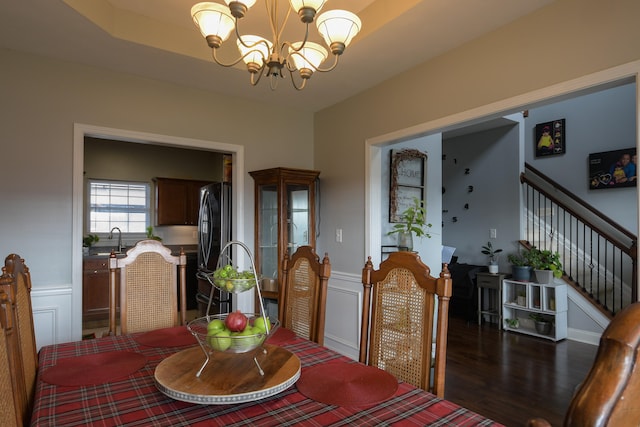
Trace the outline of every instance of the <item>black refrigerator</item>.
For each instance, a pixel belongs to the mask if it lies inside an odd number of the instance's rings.
[[[217,182],[206,185],[200,189],[200,199],[198,225],[198,271],[213,272],[217,267],[218,259],[221,249],[232,239],[231,232],[232,227],[231,184],[224,182]],[[212,286],[207,279],[198,278],[198,291],[196,297],[200,315],[226,313],[231,310],[232,294],[218,291],[211,292]],[[209,313],[206,313],[210,297],[212,297]],[[225,265],[230,260],[224,259],[221,265]]]

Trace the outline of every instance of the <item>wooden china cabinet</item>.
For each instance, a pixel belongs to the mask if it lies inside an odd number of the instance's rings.
[[[270,169],[249,172],[255,183],[255,251],[254,255],[257,272],[262,278],[275,278],[279,290],[280,285],[279,280],[282,276],[282,265],[285,254],[292,255],[299,246],[308,245],[315,249],[316,239],[316,199],[319,171],[285,168],[278,167]],[[274,309],[277,317],[278,291],[261,288],[261,293],[267,306],[276,305],[270,309],[264,308],[272,318]]]

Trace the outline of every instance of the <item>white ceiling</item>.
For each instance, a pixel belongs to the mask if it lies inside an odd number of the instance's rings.
[[[414,66],[507,24],[522,16],[548,4],[554,0],[329,0],[324,10],[342,8],[357,13],[363,21],[363,29],[341,57],[338,67],[330,73],[315,73],[303,91],[296,91],[288,81],[282,81],[276,91],[271,91],[266,81],[253,88],[249,83],[249,74],[243,67],[225,68],[212,62],[210,50],[191,20],[190,9],[197,0],[9,0],[0,3],[0,47],[28,52],[166,81],[293,108],[315,111],[332,105]],[[254,32],[264,8],[260,0],[241,22],[243,33]],[[302,37],[303,27],[294,12],[286,28],[297,34],[288,37],[298,39]],[[232,39],[220,49],[234,55],[236,48]],[[283,1],[281,7],[288,7],[288,1]]]

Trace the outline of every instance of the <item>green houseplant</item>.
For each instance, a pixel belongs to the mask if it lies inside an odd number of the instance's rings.
[[[509,254],[507,257],[508,261],[512,264],[512,276],[513,280],[522,281],[528,281],[530,280],[532,268],[529,260],[528,251],[520,252],[521,253]]]
[[[535,323],[535,328],[538,333],[544,335],[549,335],[551,331],[552,326],[552,322],[546,317],[539,313],[532,313],[528,315]]]
[[[498,273],[498,254],[502,252],[502,249],[494,249],[490,240],[485,246],[482,246],[481,253],[489,256],[489,273]]]
[[[99,236],[95,234],[87,234],[83,239],[83,247],[87,248],[91,248],[93,245],[99,241]]]
[[[400,216],[401,222],[394,225],[393,229],[387,233],[389,235],[398,234],[398,246],[404,248],[409,251],[413,250],[413,234],[420,238],[425,237],[430,238],[429,230],[433,225],[426,222],[426,209],[424,205],[424,201],[414,197],[413,203],[404,210]]]
[[[550,283],[551,279],[551,276],[558,278],[562,277],[563,271],[559,253],[548,250],[541,250],[534,246],[528,251],[529,255],[528,256],[530,264],[534,270],[541,272],[543,271],[550,272],[547,277],[539,273],[536,273],[538,282],[543,283]]]

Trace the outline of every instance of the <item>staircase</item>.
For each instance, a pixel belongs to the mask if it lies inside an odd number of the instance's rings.
[[[637,277],[637,237],[528,164],[525,164],[525,170],[520,177],[523,188],[525,212],[525,237],[521,242],[524,247],[534,246],[559,253],[564,271],[563,279],[580,291],[604,314],[610,318],[627,305],[638,300]]]

